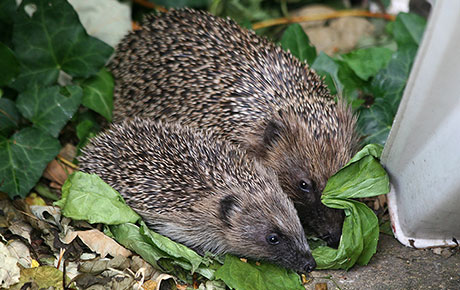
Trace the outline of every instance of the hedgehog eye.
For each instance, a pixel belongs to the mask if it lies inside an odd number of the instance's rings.
[[[299,183],[299,188],[304,192],[308,193],[312,191],[313,191],[313,186],[311,182],[306,182],[308,181],[301,180]]]
[[[272,245],[276,245],[280,243],[280,240],[278,234],[274,233],[270,233],[272,234],[267,235],[266,239],[268,243]]]

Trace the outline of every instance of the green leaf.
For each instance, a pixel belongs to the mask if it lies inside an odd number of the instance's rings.
[[[394,53],[387,67],[379,71],[372,81],[370,90],[374,93],[375,101],[370,108],[362,108],[359,115],[358,126],[362,135],[366,136],[363,143],[372,143],[385,144],[388,135],[392,126],[393,120],[402,97],[417,50],[417,46],[405,46]]]
[[[400,48],[406,45],[414,45],[419,46],[422,39],[426,24],[426,20],[420,16],[412,13],[399,13],[395,21],[392,26],[392,32],[395,39],[397,43]]]
[[[63,92],[70,95],[68,98],[60,93],[60,87],[55,86],[53,87],[36,87],[29,89],[18,96],[17,103],[17,107],[24,117],[33,122],[34,126],[48,132],[50,134],[54,137],[58,136],[60,131],[77,110],[81,102],[82,96],[82,89],[77,86],[71,86],[65,87]]]
[[[8,99],[4,98],[0,98],[0,134],[6,137],[13,132],[17,128],[19,123],[20,115],[18,111],[14,102]]]
[[[392,105],[384,99],[377,99],[373,105],[369,108],[365,108],[361,110],[359,115],[358,122],[358,127],[361,133],[361,134],[365,136],[363,143],[367,144],[370,143],[374,143],[384,145],[387,139],[389,133],[391,129],[394,117],[396,112],[392,109]]]
[[[112,120],[113,100],[114,81],[111,73],[104,68],[95,76],[89,79],[82,82],[83,92],[83,100],[82,104],[88,108],[93,110],[105,117],[109,122]]]
[[[103,223],[109,225],[114,225],[126,223],[135,223],[140,217],[130,208],[126,205],[121,195],[96,175],[91,175],[81,172],[75,172],[67,179],[62,188],[62,199],[54,204],[61,207],[63,215],[76,220],[85,220],[91,223]]]
[[[183,245],[178,243],[173,242],[172,240],[153,231],[149,230],[147,226],[142,222],[141,230],[141,234],[145,236],[160,249],[166,253],[170,257],[178,259],[183,259],[191,264],[191,271],[194,272],[199,266],[203,262],[203,258],[194,251]]]
[[[321,52],[311,67],[313,69],[320,75],[325,77],[325,82],[333,95],[337,94],[341,95],[351,104],[354,109],[358,108],[364,101],[362,99],[358,99],[361,89],[365,86],[364,81],[359,78],[344,61],[334,59],[322,52]]]
[[[18,195],[24,197],[37,182],[46,166],[59,152],[60,148],[59,141],[38,129],[34,128],[25,128],[13,135],[10,139],[0,136],[0,190],[8,193],[11,198]]]
[[[126,223],[124,224],[110,226],[110,230],[114,236],[114,237],[119,243],[138,254],[145,260],[155,267],[159,268],[157,261],[163,258],[168,258],[168,255],[153,245],[151,244],[151,240],[146,236],[141,234],[139,226],[131,223]]]
[[[13,85],[18,90],[22,91],[28,87],[36,85],[45,86],[53,84],[57,80],[60,69],[74,77],[88,77],[96,74],[104,65],[113,51],[111,47],[103,42],[88,35],[79,21],[77,15],[70,4],[63,0],[24,0],[18,9],[13,32],[13,41],[16,55],[21,65],[21,72]],[[35,10],[31,16],[24,10],[35,6]]]
[[[215,274],[217,279],[223,280],[227,285],[233,289],[246,290],[255,289],[298,289],[300,290],[305,289],[302,285],[299,276],[294,271],[285,269],[272,264],[262,262],[258,265],[251,261],[247,263],[243,262],[237,257],[230,255],[226,255],[224,265],[217,270]]]
[[[197,253],[181,244],[175,242],[166,237],[162,236],[151,230],[142,222],[140,227],[136,225],[129,223],[119,225],[111,226],[110,230],[116,240],[121,244],[137,253],[144,259],[155,267],[159,269],[166,265],[178,266],[190,273],[197,272],[209,279],[214,279],[214,270],[208,267],[209,263],[207,259],[200,256]]]
[[[136,252],[153,265],[158,267],[157,261],[161,259],[172,259],[172,263],[192,272],[197,272],[206,275],[209,279],[213,277],[215,271],[202,267],[209,264],[208,260],[202,257],[192,250],[181,244],[175,242],[148,229],[146,225],[141,221],[141,228],[134,224],[140,218],[124,201],[121,195],[103,181],[98,176],[88,174],[81,172],[76,172],[69,177],[62,188],[62,199],[54,204],[61,207],[63,215],[70,218],[78,220],[85,220],[91,223],[103,223],[107,225],[111,225],[110,230],[116,240],[123,245]]]
[[[7,46],[2,43],[0,43],[0,86],[4,86],[10,83],[11,80],[18,74],[19,70],[19,64],[16,59],[13,52]]]
[[[332,58],[323,52],[319,52],[321,53],[315,58],[315,60],[311,66],[311,68],[315,70],[320,76],[326,76],[325,81],[332,94],[336,94],[338,92],[343,92],[344,87],[338,76],[339,68],[339,64]]]
[[[375,98],[385,97],[392,105],[393,110],[396,110],[408,79],[411,68],[416,54],[417,48],[416,46],[408,46],[395,52],[392,57],[386,68],[380,70],[372,81],[371,88],[374,94]]]
[[[385,171],[376,158],[380,156],[382,149],[381,145],[371,144],[365,147],[353,157],[347,165],[329,179],[322,196],[322,202],[329,207],[345,210],[346,216],[343,227],[341,240],[338,249],[322,246],[315,248],[312,252],[317,264],[318,269],[349,269],[356,263],[363,265],[367,264],[376,250],[379,232],[378,224],[378,220],[374,213],[365,205],[350,198],[355,198],[375,196],[389,192],[389,178]]]
[[[329,247],[319,247],[313,250],[312,253],[317,263],[317,269],[349,269],[356,263],[365,266],[376,251],[379,233],[378,220],[374,213],[365,205],[357,201],[336,199],[334,203],[332,201],[327,205],[335,208],[344,209],[349,212],[344,221],[342,238],[338,249],[334,249]]]
[[[316,50],[314,46],[312,46],[307,35],[299,24],[295,23],[290,25],[285,31],[282,37],[281,41],[281,45],[284,50],[288,50],[301,61],[307,61],[311,66],[314,61],[316,57]]]
[[[383,146],[378,144],[368,144],[352,157],[348,163],[345,165],[347,166],[362,159],[367,156],[372,156],[376,158],[376,159],[380,159],[381,155],[383,151]]]
[[[342,55],[344,61],[361,79],[366,80],[373,76],[381,69],[385,67],[390,60],[393,53],[393,51],[387,48],[379,47],[372,47],[368,48],[355,50],[347,54]]]
[[[323,198],[359,198],[368,197],[385,194],[389,191],[389,180],[386,172],[377,160],[373,156],[369,155],[356,162],[351,163],[345,167],[338,173],[332,176],[328,181],[323,193]]]

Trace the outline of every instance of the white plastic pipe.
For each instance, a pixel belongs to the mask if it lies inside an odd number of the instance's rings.
[[[447,245],[456,245],[456,239],[460,239],[460,1],[437,0],[428,24],[391,131],[383,152],[381,160],[390,175],[393,188],[388,197],[393,230],[397,239],[405,245],[420,248]]]

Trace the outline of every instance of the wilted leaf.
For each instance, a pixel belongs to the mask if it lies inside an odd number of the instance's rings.
[[[224,281],[230,288],[242,290],[248,289],[297,289],[301,290],[305,289],[301,283],[300,277],[294,271],[285,269],[275,265],[267,263],[261,263],[257,265],[253,262],[246,263],[241,261],[239,258],[231,255],[226,255],[224,265],[216,271],[216,278]]]
[[[21,275],[19,283],[14,285],[9,289],[16,290],[22,289],[25,283],[32,282],[36,283],[39,289],[45,288],[46,289],[52,287],[55,289],[63,289],[63,273],[59,270],[52,266],[42,266],[40,267],[30,268],[26,268],[21,270]],[[66,282],[70,282],[70,280],[67,276]]]
[[[376,158],[380,156],[382,149],[379,145],[372,144],[366,146],[359,152],[355,156],[346,166],[329,179],[322,196],[322,202],[329,207],[345,210],[346,216],[343,227],[341,240],[338,249],[321,246],[313,250],[313,255],[317,263],[319,269],[349,269],[356,263],[363,265],[367,264],[376,250],[379,230],[378,225],[378,220],[374,213],[366,205],[351,199],[354,198],[375,196],[388,193],[389,191],[389,181],[388,176],[385,171]]]
[[[102,69],[97,75],[85,81],[81,84],[83,89],[83,99],[82,104],[88,108],[92,109],[106,118],[109,122],[112,120],[113,100],[113,95],[114,83],[112,75],[106,69]]]
[[[44,205],[45,206],[39,205],[31,205],[30,208],[32,214],[39,219],[47,223],[52,224],[60,228],[61,214],[60,208],[57,207]]]
[[[13,36],[13,40],[16,56],[21,65],[21,71],[13,86],[22,92],[26,87],[34,86],[38,84],[42,86],[51,85],[57,80],[60,69],[74,77],[88,77],[96,74],[106,62],[113,50],[110,46],[99,40],[89,36],[85,31],[71,5],[64,0],[23,0],[16,15]],[[26,7],[34,11],[30,17],[26,11]]]
[[[48,132],[50,134],[54,137],[58,136],[60,131],[77,110],[81,102],[82,96],[82,89],[77,86],[70,86],[63,88],[71,95],[67,97],[61,94],[60,89],[57,85],[52,87],[34,87],[20,94],[17,100],[17,107],[24,117],[33,122],[34,126]]]
[[[323,193],[323,197],[332,198],[360,198],[386,194],[389,190],[389,180],[386,172],[377,160],[372,156],[366,156],[358,162],[353,162],[341,170],[339,174],[333,175],[328,181]]]
[[[381,69],[385,67],[390,60],[393,53],[393,51],[387,48],[379,47],[372,47],[356,50],[342,56],[344,61],[361,79],[366,80],[373,76]]]
[[[121,195],[100,179],[97,175],[80,172],[75,172],[70,176],[62,187],[62,199],[54,204],[58,206],[62,209],[62,214],[76,220],[86,220],[91,223],[104,223],[110,225],[129,223],[135,223],[140,217],[130,208],[126,205]]]
[[[8,85],[10,81],[18,74],[19,70],[19,64],[16,59],[13,52],[7,46],[2,43],[0,43],[0,86]]]
[[[74,231],[76,232],[68,231],[63,241],[64,243],[68,244],[74,240],[78,236],[82,242],[90,248],[94,252],[99,253],[103,259],[107,254],[109,254],[114,257],[119,256],[128,257],[132,255],[130,251],[125,248],[121,246],[111,238],[107,236],[98,230],[94,228],[93,230],[81,231]]]
[[[301,61],[307,61],[311,66],[316,58],[316,51],[315,47],[311,44],[307,35],[299,24],[295,23],[290,25],[285,31],[282,37],[281,42],[282,47],[284,50],[288,50]]]
[[[0,98],[0,135],[7,137],[16,129],[17,129],[20,117],[19,113],[14,102],[8,99],[4,98]]]
[[[13,135],[10,139],[0,136],[0,190],[8,193],[11,198],[18,195],[24,197],[32,187],[36,184],[47,164],[58,154],[60,147],[59,141],[53,138],[47,134],[35,128],[25,128]]]

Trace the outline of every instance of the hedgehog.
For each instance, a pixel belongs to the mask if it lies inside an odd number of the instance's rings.
[[[248,157],[246,152],[240,148],[215,136],[210,132],[175,124],[135,118],[114,125],[109,129],[90,141],[79,158],[79,166],[82,171],[98,175],[122,195],[126,201],[144,220],[148,226],[159,233],[187,246],[202,254],[209,252],[215,254],[231,253],[238,256],[269,261],[299,272],[310,272],[315,268],[316,264],[311,252],[302,226],[293,203],[282,190],[273,171],[259,164],[257,160]]]
[[[114,97],[114,122],[133,116],[140,116],[158,120],[178,122],[187,126],[212,129],[219,137],[239,145],[263,165],[274,170],[283,189],[293,201],[307,234],[316,236],[326,241],[329,246],[337,247],[340,240],[344,215],[343,211],[326,207],[321,201],[321,196],[328,179],[349,161],[357,149],[356,118],[351,109],[341,97],[335,99],[330,93],[322,78],[292,55],[266,39],[238,26],[233,20],[216,17],[206,12],[184,9],[180,9],[157,15],[149,15],[143,21],[142,28],[127,35],[118,46],[114,58],[109,65],[116,82]]]

